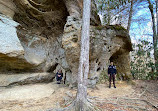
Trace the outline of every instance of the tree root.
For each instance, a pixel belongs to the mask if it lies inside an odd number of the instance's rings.
[[[144,100],[140,100],[146,102],[147,104],[158,110],[158,107],[149,102],[150,101]]]
[[[144,94],[147,90],[148,86],[146,86],[145,90],[139,95],[139,99],[143,94],[144,96]]]
[[[145,102],[147,104],[155,109],[157,109],[158,111],[158,107],[154,105],[148,101],[143,99],[135,98],[125,98],[121,97],[120,99],[131,100],[137,100]]]
[[[59,109],[55,109],[49,110],[47,111],[103,111],[101,109],[93,104],[89,101],[88,100],[85,102],[84,103],[82,107],[82,109],[79,103],[75,100],[67,107]]]

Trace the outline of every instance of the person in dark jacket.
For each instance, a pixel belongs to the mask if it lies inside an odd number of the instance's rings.
[[[63,76],[62,70],[59,70],[56,74],[57,85],[58,84],[60,84]]]
[[[111,88],[111,79],[113,79],[113,83],[115,89],[116,88],[115,83],[116,70],[116,66],[114,65],[112,61],[111,61],[109,66],[108,69],[109,83],[109,88]]]

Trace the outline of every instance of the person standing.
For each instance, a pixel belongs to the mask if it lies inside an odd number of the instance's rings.
[[[60,84],[63,76],[62,70],[59,70],[56,74],[57,85],[58,84]]]
[[[113,80],[114,89],[115,87],[116,89],[115,83],[116,71],[117,73],[116,68],[116,67],[113,63],[113,61],[111,61],[109,66],[108,69],[109,83],[109,88],[111,88],[111,80]]]

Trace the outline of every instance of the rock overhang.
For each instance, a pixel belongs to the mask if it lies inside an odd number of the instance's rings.
[[[72,78],[76,78],[79,58],[80,48],[81,25],[82,21],[81,19],[82,9],[81,11],[82,5],[81,0],[54,0],[50,3],[51,0],[43,0],[45,1],[37,0],[13,0],[16,6],[16,10],[13,19],[21,24],[17,29],[17,33],[21,43],[24,48],[25,52],[24,58],[29,64],[33,64],[29,62],[35,57],[38,65],[30,65],[34,70],[32,71],[36,72],[41,71],[41,72],[46,71],[51,73],[56,70],[59,65],[67,74],[67,82],[73,83],[76,79]],[[96,83],[96,79],[100,76],[101,71],[106,70],[110,58],[112,57],[116,59],[118,57],[115,55],[119,55],[119,57],[124,57],[128,55],[128,52],[132,50],[132,47],[129,35],[123,27],[117,25],[115,26],[100,26],[100,21],[98,17],[95,12],[95,5],[92,4],[91,28],[91,32],[90,39],[91,37],[90,58],[90,69],[89,80],[94,81],[91,83]],[[25,56],[33,57],[30,59]],[[125,60],[129,60],[127,56]],[[31,71],[31,69],[28,68],[28,71]],[[26,70],[22,69],[21,72]],[[60,10],[59,7],[63,7]]]

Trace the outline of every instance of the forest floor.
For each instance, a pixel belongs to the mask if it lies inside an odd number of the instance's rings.
[[[103,111],[158,111],[158,81],[148,81],[136,80],[129,83],[121,81],[117,81],[116,84],[117,88],[108,88],[108,83],[103,84],[99,84],[94,88],[88,88],[88,96],[93,104],[103,109]],[[37,84],[31,85],[15,86],[10,88],[0,87],[0,111],[51,111],[51,109],[55,108],[64,107],[68,106],[73,100],[75,97],[77,90],[78,89],[72,89],[62,84],[50,83],[48,84]]]

